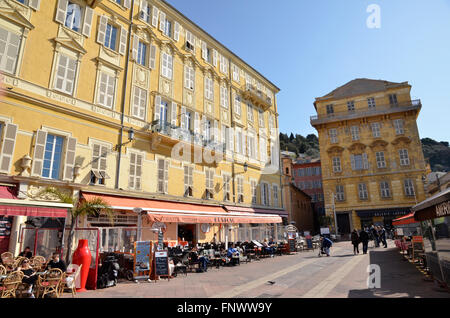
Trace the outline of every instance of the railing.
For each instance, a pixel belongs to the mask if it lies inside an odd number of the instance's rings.
[[[413,100],[406,102],[389,105],[377,105],[377,106],[365,109],[358,109],[351,111],[347,111],[335,112],[327,114],[315,115],[310,117],[311,124],[318,124],[326,122],[344,120],[369,116],[379,115],[383,114],[390,113],[405,111],[409,110],[420,109],[422,105],[420,99],[416,100]]]

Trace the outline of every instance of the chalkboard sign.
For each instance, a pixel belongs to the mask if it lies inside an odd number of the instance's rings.
[[[296,252],[296,250],[295,246],[296,240],[294,239],[289,239],[289,251],[292,252]]]
[[[156,251],[155,254],[155,274],[158,276],[169,276],[169,266],[168,251],[166,250],[164,251]]]

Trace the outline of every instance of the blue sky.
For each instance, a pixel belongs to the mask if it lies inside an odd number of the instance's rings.
[[[282,91],[277,95],[280,127],[280,132],[306,134],[317,132],[309,123],[309,117],[315,114],[313,103],[315,98],[325,94],[355,78],[381,79],[396,82],[408,81],[412,85],[411,98],[422,100],[423,107],[418,120],[420,138],[428,137],[441,141],[449,141],[450,89],[450,0],[387,0],[381,1],[347,0],[343,1],[327,0],[308,1],[300,0],[168,0],[167,1],[279,87]],[[369,15],[366,10],[370,4],[378,4],[381,9],[381,29],[369,29],[365,23]]]

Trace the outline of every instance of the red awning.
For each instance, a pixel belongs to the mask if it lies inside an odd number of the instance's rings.
[[[395,226],[404,225],[408,224],[417,223],[417,222],[414,218],[414,213],[410,213],[410,214],[404,216],[393,220],[392,223]]]
[[[42,205],[42,201],[36,202],[35,206],[33,206],[33,201],[22,200],[17,198],[9,188],[5,186],[0,186],[0,215],[5,216],[22,216],[43,217],[66,218],[68,212],[67,208],[39,206],[36,205]],[[56,204],[52,202],[51,204]]]
[[[288,217],[288,212],[284,210],[277,210],[263,209],[246,207],[234,206],[226,205],[225,208],[227,211],[234,212],[241,212],[252,213],[265,214],[278,215],[284,217],[284,216]]]
[[[282,221],[280,217],[276,215],[267,215],[244,212],[228,212],[220,206],[205,205],[189,203],[174,202],[158,200],[136,198],[90,193],[83,193],[83,197],[88,200],[99,197],[106,201],[113,209],[122,210],[131,210],[135,208],[140,208],[147,212],[147,216],[151,222],[163,222],[206,223],[227,223],[231,224],[248,223],[281,223]]]

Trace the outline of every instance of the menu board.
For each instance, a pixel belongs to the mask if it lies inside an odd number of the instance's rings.
[[[155,254],[155,274],[158,276],[169,276],[169,265],[168,252],[169,251],[166,250],[162,251],[156,251]]]
[[[151,254],[151,241],[136,241],[135,244],[135,253],[134,270],[135,278],[139,278],[143,277],[148,278],[150,274]]]
[[[295,246],[296,240],[294,239],[289,239],[289,251],[292,252],[296,252],[296,250]]]
[[[0,237],[9,237],[11,233],[11,231],[12,217],[10,217],[0,216]]]

